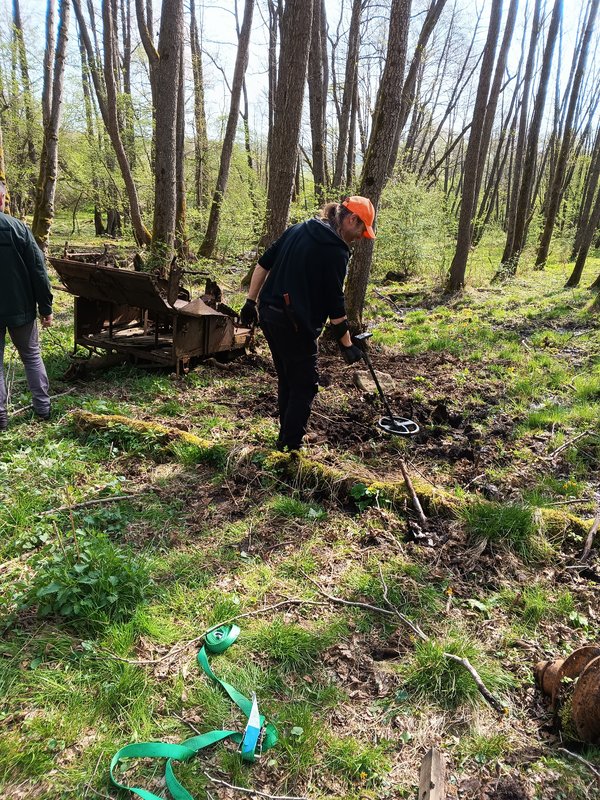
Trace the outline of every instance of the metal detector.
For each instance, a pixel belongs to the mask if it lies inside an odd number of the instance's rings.
[[[377,423],[378,427],[390,434],[405,436],[413,436],[420,432],[420,426],[412,420],[394,415],[387,399],[380,384],[365,345],[366,340],[372,337],[371,332],[367,332],[354,336],[353,340],[357,342],[362,351],[362,355],[367,365],[376,387],[387,415],[380,418]]]

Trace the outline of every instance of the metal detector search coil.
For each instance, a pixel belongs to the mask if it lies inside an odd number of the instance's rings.
[[[420,430],[419,425],[412,420],[394,415],[381,386],[369,356],[365,348],[365,341],[372,336],[372,333],[366,332],[353,337],[358,343],[362,351],[363,358],[367,365],[375,384],[383,405],[388,415],[380,418],[377,424],[379,428],[392,435],[411,436],[416,435]]]

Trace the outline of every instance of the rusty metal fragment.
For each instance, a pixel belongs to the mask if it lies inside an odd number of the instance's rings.
[[[556,725],[563,728],[564,735],[573,735],[580,740],[592,744],[600,744],[600,646],[588,645],[577,649],[565,659],[560,658],[536,664],[534,671],[536,681],[544,693],[552,698],[552,705]],[[569,717],[569,724],[565,725],[565,715]]]

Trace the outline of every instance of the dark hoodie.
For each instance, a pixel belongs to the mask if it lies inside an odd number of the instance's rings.
[[[328,317],[334,319],[346,316],[344,301],[343,287],[350,250],[346,244],[329,225],[315,218],[291,227],[259,258],[258,263],[269,272],[260,294],[260,307],[270,306],[281,309],[285,306],[284,295],[288,294],[294,318],[300,330],[317,339]]]

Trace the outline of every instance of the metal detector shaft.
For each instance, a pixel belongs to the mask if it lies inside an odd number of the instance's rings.
[[[394,415],[391,409],[388,401],[382,389],[367,351],[363,349],[362,354],[372,376],[385,409],[389,417],[393,419]]]

